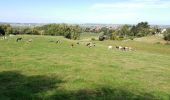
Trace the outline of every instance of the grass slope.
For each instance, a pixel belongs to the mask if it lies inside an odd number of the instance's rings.
[[[83,42],[71,49],[71,43],[76,43],[76,41],[68,40],[61,37],[41,36],[18,36],[9,38],[8,40],[1,40],[0,43],[0,99],[5,100],[74,100],[170,100],[170,46],[166,45],[156,44],[152,44],[140,42],[130,41],[126,42],[116,41],[108,41],[102,42],[96,41],[96,48],[87,48]],[[107,45],[118,45],[129,46],[133,47],[136,51],[126,52],[115,50],[107,50]],[[16,37],[25,37],[24,40],[18,43],[16,41]],[[57,40],[61,40],[61,44],[57,44],[49,41],[55,41]],[[30,38],[34,41],[30,43],[25,42]]]

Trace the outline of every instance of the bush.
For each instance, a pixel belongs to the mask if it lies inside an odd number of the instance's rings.
[[[128,39],[133,40],[134,40],[134,37],[131,37]]]
[[[99,41],[104,41],[105,39],[105,37],[104,32],[100,32],[102,33],[99,33]]]
[[[170,42],[166,42],[165,45],[170,45]]]
[[[156,44],[161,44],[161,42],[156,42]]]
[[[105,39],[105,37],[104,36],[100,36],[99,39],[99,41],[104,41]]]
[[[92,42],[93,41],[97,40],[95,38],[91,38]]]
[[[170,33],[165,33],[164,35],[164,39],[167,41],[170,41]]]

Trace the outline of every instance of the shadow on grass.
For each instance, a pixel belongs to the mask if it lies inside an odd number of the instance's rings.
[[[159,97],[156,97],[153,95],[149,93],[147,93],[135,94],[126,90],[120,89],[112,89],[104,87],[99,89],[93,90],[87,90],[71,91],[73,92],[67,91],[59,91],[54,95],[49,97],[48,100],[165,100]],[[168,98],[167,100],[169,100]]]
[[[7,72],[1,72],[0,75],[0,100],[165,100],[157,96],[156,98],[152,93],[138,93],[136,94],[124,89],[120,88],[112,89],[106,86],[100,87],[97,89],[89,90],[91,89],[74,91],[61,90],[57,87],[61,84],[65,82],[56,77],[36,76],[26,76],[18,72],[13,71],[9,71]],[[47,91],[51,91],[49,90],[53,90],[54,93],[47,95]]]
[[[55,78],[43,76],[27,76],[23,75],[19,72],[15,71],[8,71],[4,72],[1,72],[0,75],[0,100],[40,100],[45,97],[39,94],[47,91],[58,87],[56,86],[58,85],[63,82],[62,81],[56,77]]]

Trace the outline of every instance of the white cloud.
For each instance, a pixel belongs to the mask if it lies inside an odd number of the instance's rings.
[[[168,9],[170,9],[170,1],[160,0],[129,0],[122,2],[122,1],[106,3],[97,3],[91,6],[90,11],[91,11],[99,15],[95,15],[91,17],[95,19],[93,20],[99,20],[104,22],[104,21],[116,23],[136,23],[142,21],[147,21],[153,23],[151,24],[155,24],[157,22],[165,24],[169,23],[169,19],[168,21],[169,16]]]

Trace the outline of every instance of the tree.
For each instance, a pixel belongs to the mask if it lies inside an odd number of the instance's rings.
[[[76,40],[80,38],[81,28],[77,25],[75,26],[73,26],[72,37],[72,39]]]
[[[150,24],[149,26],[148,22],[142,22],[138,23],[136,26],[132,26],[131,30],[131,34],[135,35],[133,36],[142,37],[148,35],[150,32]]]
[[[12,34],[17,35],[17,34],[21,34],[22,32],[22,30],[18,28],[13,28],[12,30]]]
[[[5,35],[5,31],[1,26],[0,28],[0,35],[4,36]]]
[[[75,40],[80,38],[80,34],[82,30],[79,25],[74,25],[60,24],[48,24],[50,25],[45,25],[41,27],[37,27],[36,30],[37,28],[39,32],[43,31],[45,34],[45,35],[60,36],[64,36],[66,38],[70,39],[74,39]]]
[[[150,29],[150,34],[153,35],[160,33],[161,33],[161,29],[157,26],[154,26],[154,27]]]
[[[4,24],[6,25],[0,25],[0,35],[4,35],[2,36],[12,34],[12,27],[8,24]]]
[[[102,31],[104,35],[109,36],[111,35],[112,31],[111,29],[104,27],[103,26],[100,30],[101,33]]]
[[[120,28],[120,32],[119,35],[124,36],[131,34],[130,33],[130,26],[129,25],[125,25]]]
[[[133,25],[130,31],[130,36],[136,36],[137,33],[137,29],[135,25]]]
[[[101,32],[99,35],[99,41],[104,41],[105,40],[105,36],[104,32]]]
[[[164,39],[168,41],[170,41],[170,28],[168,28],[164,34]]]

